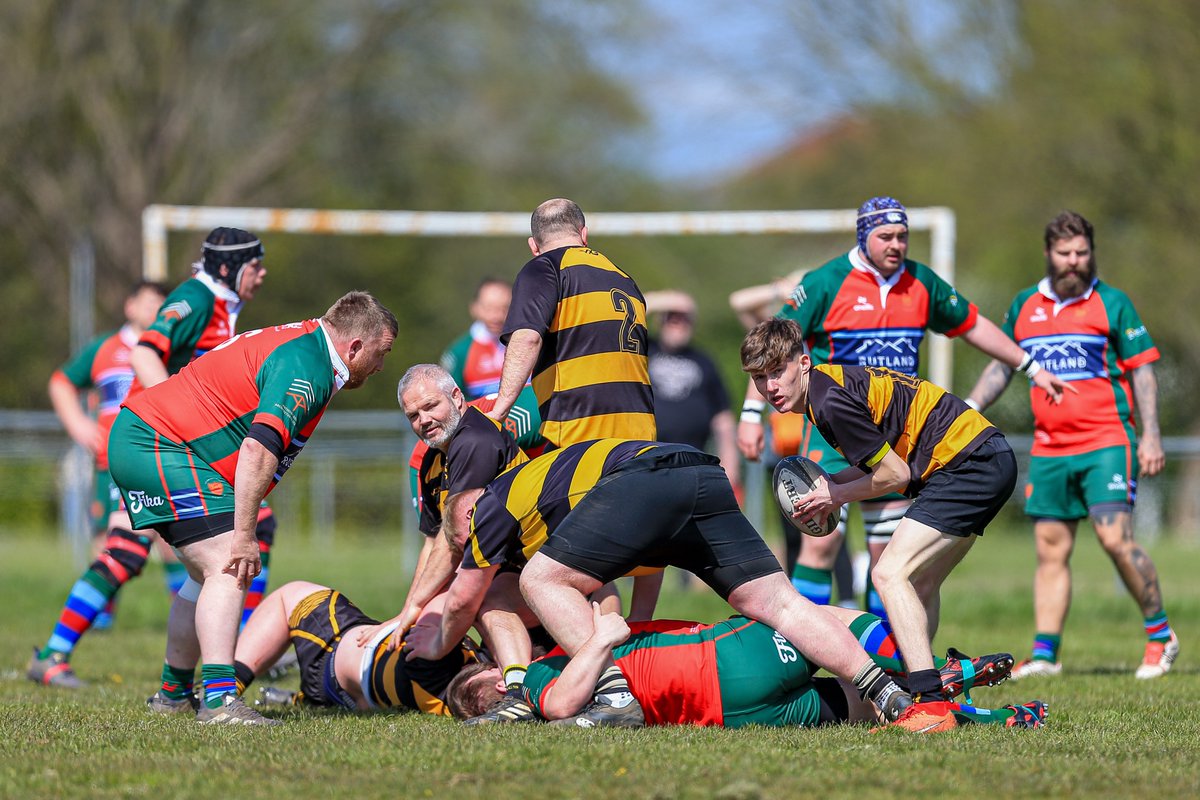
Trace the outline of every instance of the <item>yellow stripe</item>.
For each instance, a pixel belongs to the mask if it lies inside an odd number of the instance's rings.
[[[844,371],[841,365],[835,365],[824,364],[815,366],[815,369],[825,374],[836,382],[840,386],[845,386],[845,380]]]
[[[605,321],[623,321],[626,317],[625,311],[616,307],[610,290],[602,290],[580,294],[564,298],[560,301],[549,329],[550,332],[556,332],[586,324]],[[631,295],[622,295],[632,301],[634,309],[634,322],[643,326],[646,324],[646,311],[643,303]]]
[[[412,687],[415,701],[418,710],[424,713],[439,716],[452,716],[448,708],[442,700],[431,694],[414,681]]]
[[[972,441],[991,424],[985,418],[973,410],[960,414],[952,423],[945,435],[933,448],[930,462],[922,473],[922,479],[926,479],[932,472],[945,466],[958,456],[962,449]]]
[[[892,401],[895,385],[891,379],[868,374],[868,382],[867,405],[872,417],[872,421],[878,426],[881,422]]]
[[[603,384],[627,382],[645,384],[650,383],[646,356],[621,351],[586,355],[553,364],[533,378],[532,384],[539,403],[544,403],[555,392]]]
[[[867,460],[866,464],[868,467],[872,467],[881,461],[891,449],[891,446],[885,442],[884,444],[877,453]]]
[[[332,649],[326,641],[315,635],[303,630],[293,628],[290,632],[290,636],[294,638],[297,637],[308,640],[318,645],[324,650],[331,651]]]
[[[914,394],[905,423],[904,430],[894,447],[897,453],[907,461],[908,457],[920,435],[934,407],[944,394],[945,390],[935,384],[928,382],[922,382]]]
[[[560,263],[560,270],[576,266],[587,266],[613,272],[628,278],[629,276],[620,269],[607,258],[598,252],[588,248],[572,247],[565,252]]]
[[[339,637],[341,631],[336,616],[335,606],[340,593],[334,590],[329,599],[328,607],[330,628],[336,641]]]
[[[577,465],[571,478],[568,496],[569,507],[573,509],[582,497],[594,487],[601,477],[605,461],[613,449],[620,444],[621,440],[609,439],[595,444],[587,448]]]
[[[607,438],[634,439],[653,441],[657,438],[655,415],[644,413],[614,413],[595,415],[567,421],[544,420],[541,429],[542,436],[561,448],[575,443]]]
[[[537,509],[537,503],[549,471],[563,451],[560,450],[534,460],[522,468],[512,483],[505,501],[506,510],[516,519],[521,532],[520,539],[523,544],[523,550],[527,558],[541,546],[548,536],[548,525]],[[482,560],[476,551],[477,565]],[[480,566],[489,566],[485,560]]]
[[[393,707],[399,706],[401,701],[396,685],[396,676],[397,670],[393,668],[392,663],[395,659],[404,657],[399,651],[390,652],[383,660],[383,684],[382,688],[387,700],[386,706]]]
[[[289,628],[297,628],[300,622],[317,608],[329,597],[332,592],[328,589],[323,589],[306,596],[294,607],[289,619]]]

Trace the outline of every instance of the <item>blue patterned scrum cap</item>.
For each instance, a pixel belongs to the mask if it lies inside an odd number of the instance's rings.
[[[903,204],[891,197],[885,196],[877,196],[866,201],[859,207],[856,223],[858,247],[865,257],[868,252],[866,243],[871,230],[882,225],[895,224],[903,224],[907,229],[908,223],[907,213]]]

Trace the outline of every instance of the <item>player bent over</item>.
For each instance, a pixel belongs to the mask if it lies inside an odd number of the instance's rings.
[[[937,625],[939,587],[1011,495],[1016,479],[1016,462],[1010,446],[997,429],[957,397],[926,381],[882,368],[812,364],[799,325],[789,320],[771,319],[749,331],[741,347],[742,366],[777,412],[805,413],[826,440],[852,464],[797,502],[795,515],[803,519],[821,517],[846,503],[900,491],[915,501],[897,527],[872,576],[881,597],[906,664],[915,704],[907,713],[917,728],[939,718],[953,723],[953,714],[946,704],[929,643]]]
[[[203,667],[204,702],[196,717],[202,723],[275,724],[244,705],[237,696],[233,656],[246,588],[262,568],[255,532],[259,505],[298,456],[337,390],[357,388],[380,369],[398,330],[395,316],[366,292],[352,292],[339,299],[321,318],[247,332],[216,348],[175,375],[127,401],[113,427],[111,468],[136,528],[153,528],[178,551],[198,590],[195,597],[178,596],[171,617],[190,599],[195,601],[194,619]],[[179,639],[186,626],[169,625],[165,668],[176,672],[181,689],[195,677],[189,663],[179,656],[191,649]],[[188,707],[186,694],[176,702],[182,712]]]
[[[828,613],[795,593],[773,554],[740,511],[729,482],[717,459],[687,446],[635,440],[603,439],[570,445],[510,469],[493,481],[477,502],[462,568],[451,584],[440,625],[414,628],[407,638],[414,657],[434,659],[447,653],[468,629],[488,587],[503,563],[524,564],[519,586],[527,602],[554,640],[574,657],[592,636],[593,614],[587,595],[638,566],[676,566],[689,570],[710,585],[739,612],[773,626],[820,666],[853,683],[861,695],[875,703],[894,721],[910,703],[910,697],[877,667],[847,629]],[[608,659],[594,688],[593,702],[579,715],[595,725],[637,726],[643,723],[642,711],[618,667]]]
[[[628,680],[630,690],[642,707],[647,725],[685,724],[734,728],[752,724],[768,726],[808,726],[877,720],[875,709],[843,680],[812,677],[818,668],[771,627],[740,616],[713,624],[671,620],[627,623],[617,614],[606,614],[593,606],[593,633],[572,659],[559,648],[530,665],[524,689],[527,700],[540,716],[568,726],[591,727],[591,719],[576,715],[587,702],[610,652]],[[876,665],[902,680],[895,644],[883,621],[875,615],[846,609],[828,608],[863,645]],[[458,718],[476,714],[499,697],[494,687],[497,673],[489,664],[466,667],[447,692],[447,701]],[[992,685],[1005,678],[1013,660],[1010,655],[1000,654],[966,662],[951,661],[941,670],[948,695],[956,696],[975,686]],[[952,703],[954,716],[961,721],[995,723],[1013,727],[1039,728],[1045,721],[1047,706],[1039,700],[993,710]]]

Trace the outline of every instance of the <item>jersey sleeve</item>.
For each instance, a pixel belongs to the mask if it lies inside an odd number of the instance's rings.
[[[556,311],[558,302],[558,280],[557,269],[552,261],[544,255],[530,260],[520,271],[514,283],[510,308],[500,340],[506,345],[515,331],[523,329],[533,330],[544,337],[548,332]]]
[[[780,318],[793,320],[799,324],[805,338],[811,337],[820,327],[829,306],[826,297],[828,293],[827,281],[824,279],[823,270],[818,269],[806,273],[790,295],[777,315]]]
[[[440,358],[440,364],[451,376],[459,387],[465,392],[466,388],[464,372],[471,340],[470,333],[452,343],[442,354]]]
[[[957,292],[954,287],[930,269],[922,265],[917,272],[917,278],[924,284],[929,295],[929,320],[928,327],[932,330],[950,337],[958,336],[974,327],[979,312],[976,306]]]
[[[569,659],[564,655],[557,656],[547,656],[533,662],[529,665],[523,682],[522,691],[527,702],[540,714],[544,716],[543,702],[548,691],[560,677]]]
[[[139,344],[151,347],[158,352],[165,365],[173,354],[183,352],[190,355],[202,337],[212,313],[213,295],[195,281],[187,281],[179,286],[167,297],[154,322],[140,337]],[[199,286],[201,291],[195,291],[195,286]]]
[[[440,531],[442,520],[442,507],[443,499],[441,495],[443,462],[441,452],[433,448],[426,448],[423,453],[421,462],[413,468],[414,476],[414,500],[417,504],[418,528],[425,536],[434,536]]]
[[[516,541],[520,535],[519,523],[509,512],[497,495],[486,489],[477,502],[472,516],[470,533],[465,549],[462,567],[468,569],[482,569],[505,563],[510,542]]]
[[[450,467],[446,495],[451,496],[467,490],[484,488],[506,468],[508,460],[505,444],[505,434],[488,420],[473,420],[473,424],[458,433],[451,439],[446,459]]]
[[[870,471],[888,452],[890,445],[872,421],[871,414],[864,401],[831,380],[813,380],[810,384],[809,410],[810,417],[822,435],[841,452],[848,462],[866,471]],[[814,371],[811,375],[815,378],[820,374]]]
[[[1017,341],[1015,331],[1017,321],[1019,317],[1020,311],[1024,303],[1024,294],[1017,296],[1007,310],[1000,326],[1001,330],[1012,340]]]
[[[68,381],[78,389],[88,389],[94,387],[92,371],[93,365],[100,348],[108,336],[106,335],[94,339],[70,360],[60,367],[59,371],[66,377]]]
[[[1130,299],[1124,293],[1114,292],[1112,299],[1106,298],[1106,303],[1111,302],[1114,307],[1111,313],[1111,333],[1120,366],[1125,372],[1152,362],[1159,358],[1160,354],[1149,333]]]
[[[324,352],[305,353],[302,344],[304,340],[300,339],[279,347],[265,359],[256,377],[256,383],[259,393],[259,403],[251,423],[265,425],[280,433],[285,450],[295,437],[322,414],[333,394],[332,369]]]

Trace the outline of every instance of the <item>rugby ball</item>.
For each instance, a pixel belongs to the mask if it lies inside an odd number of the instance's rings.
[[[803,456],[790,456],[780,460],[775,467],[773,475],[774,493],[783,516],[799,531],[812,536],[826,536],[833,532],[839,524],[841,511],[840,507],[835,508],[822,520],[818,518],[803,520],[792,516],[795,510],[795,503],[811,492],[819,480],[829,480],[829,476],[819,464]]]

